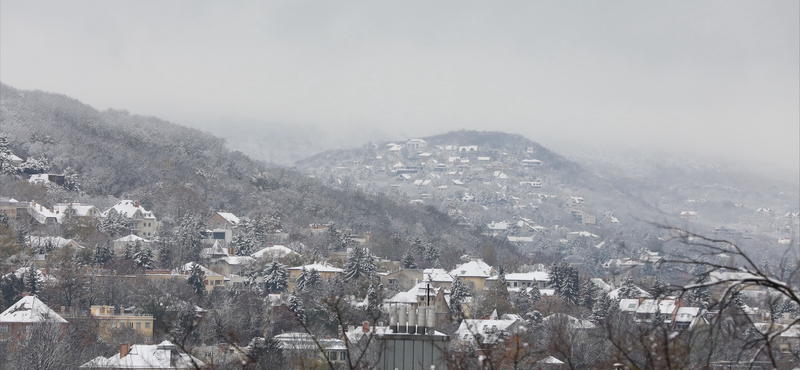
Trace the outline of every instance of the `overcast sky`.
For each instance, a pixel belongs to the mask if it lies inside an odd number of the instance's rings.
[[[15,87],[63,93],[100,109],[117,108],[219,133],[221,125],[260,132],[300,125],[347,132],[370,130],[392,136],[425,136],[462,128],[520,133],[544,145],[559,149],[574,145],[601,145],[637,149],[670,150],[740,161],[754,168],[767,166],[797,172],[800,164],[800,1],[590,1],[448,2],[426,1],[365,2],[56,1],[0,1],[0,81]]]

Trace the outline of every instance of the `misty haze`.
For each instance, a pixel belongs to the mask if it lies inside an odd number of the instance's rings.
[[[744,369],[796,369],[800,361],[800,4],[780,1],[465,3],[461,2],[343,3],[251,2],[58,2],[13,0],[0,3],[0,366],[4,369]]]

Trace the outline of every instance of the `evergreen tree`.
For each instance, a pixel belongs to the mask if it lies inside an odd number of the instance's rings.
[[[163,268],[172,269],[173,265],[173,245],[171,239],[161,240],[163,241],[158,242],[158,257],[159,265]]]
[[[541,294],[539,289],[535,282],[534,283],[530,291],[528,292],[532,302],[534,303],[538,302],[541,298]]]
[[[139,247],[136,251],[133,256],[133,260],[136,262],[137,266],[148,270],[153,268],[153,253],[151,249],[147,247]]]
[[[181,253],[177,258],[181,261],[187,261],[196,262],[200,260],[201,252],[203,248],[202,239],[205,228],[204,224],[199,217],[192,215],[188,215],[183,218],[176,234],[176,244]]]
[[[618,299],[630,299],[639,298],[642,294],[639,288],[635,284],[633,278],[629,275],[627,275],[624,280],[622,285],[618,293]]]
[[[592,309],[597,299],[597,297],[600,293],[600,290],[595,283],[588,279],[581,287],[580,301],[580,305],[587,308]]]
[[[39,293],[40,289],[40,283],[41,283],[38,270],[32,266],[27,268],[24,274],[24,283],[30,295],[35,295]]]
[[[527,316],[529,321],[536,325],[541,324],[543,321],[543,316],[538,310],[534,310],[532,311],[527,313],[526,316]]]
[[[403,254],[401,261],[402,266],[407,269],[413,269],[417,268],[415,261],[410,249]]]
[[[669,286],[665,283],[658,277],[655,277],[652,287],[649,290],[651,297],[655,299],[659,299],[667,296],[669,292]]]
[[[656,310],[652,318],[650,323],[652,327],[656,327],[661,326],[664,322],[664,316],[663,316],[659,306],[657,304]]]
[[[307,319],[305,309],[303,304],[301,300],[296,296],[292,295],[289,302],[289,308],[296,316],[298,320],[303,324],[305,324]]]
[[[589,320],[596,324],[603,322],[608,315],[611,309],[612,301],[607,294],[601,294],[599,299],[596,300],[592,308],[592,313],[589,318]]]
[[[372,282],[367,291],[366,297],[367,303],[366,309],[367,313],[371,317],[377,317],[380,313],[378,308],[380,301],[380,293],[383,289],[383,285],[378,284],[377,288]]]
[[[305,266],[302,266],[300,274],[297,278],[295,282],[296,291],[298,292],[302,292],[306,290],[306,284],[308,275],[308,271],[306,270]]]
[[[306,289],[310,290],[315,288],[319,286],[323,281],[322,276],[316,269],[312,268],[312,269],[308,271],[307,277],[305,283]]]
[[[579,280],[578,271],[567,262],[565,261],[551,265],[550,278],[551,278],[550,285],[552,287],[563,297],[574,304],[578,301],[580,294]]]
[[[264,277],[264,283],[267,290],[268,291],[273,293],[286,291],[288,284],[288,272],[284,265],[277,262],[273,262],[265,272]]]
[[[100,220],[100,229],[107,234],[113,238],[116,238],[129,232],[128,226],[130,221],[122,214],[117,212],[109,212],[109,214],[105,217]]]
[[[513,299],[513,303],[515,307],[520,314],[524,314],[530,310],[534,303],[531,297],[526,288],[522,287],[514,295]],[[531,289],[536,290],[536,287]]]
[[[463,282],[458,276],[451,285],[450,302],[450,311],[451,317],[456,318],[460,318],[463,313],[461,309],[461,305],[465,299],[469,294],[467,286]]]
[[[205,273],[202,269],[198,263],[192,263],[190,273],[187,282],[193,289],[196,294],[200,297],[204,296],[206,292],[205,281]]]
[[[364,247],[355,247],[350,254],[344,269],[344,277],[346,281],[348,281],[360,278],[362,275],[372,279],[377,273],[377,267],[371,254]]]
[[[507,284],[504,275],[500,275],[498,279],[486,292],[484,299],[484,308],[491,308],[495,309],[500,313],[510,313],[513,309],[510,299],[510,295],[508,291]]]
[[[432,244],[428,243],[426,246],[424,255],[426,261],[432,264],[437,260],[439,259],[440,255],[438,249]]]
[[[103,265],[109,261],[114,258],[114,252],[111,246],[107,243],[101,243],[103,244],[98,244],[95,248],[92,258],[92,263],[95,265]]]

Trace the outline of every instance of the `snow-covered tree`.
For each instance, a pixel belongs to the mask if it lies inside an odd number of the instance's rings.
[[[567,262],[563,260],[562,262],[553,264],[550,269],[550,286],[554,288],[557,293],[569,301],[575,303],[578,301],[580,294],[579,280],[578,271]]]
[[[611,309],[612,301],[607,294],[601,294],[599,299],[596,300],[592,308],[592,313],[588,319],[594,323],[600,323],[604,321],[608,315]]]
[[[435,261],[439,259],[440,255],[439,250],[432,244],[427,243],[425,249],[425,260],[430,263],[434,263]]]
[[[292,295],[289,302],[289,309],[295,314],[297,318],[301,323],[305,324],[307,319],[306,315],[306,311],[304,306],[301,300],[296,296]]]
[[[138,246],[133,256],[133,260],[136,262],[137,266],[146,269],[152,269],[153,265],[153,258],[154,256],[152,250],[148,247]]]
[[[469,294],[468,288],[458,276],[451,285],[450,304],[450,312],[452,317],[457,318],[461,317],[462,315],[461,305]]]
[[[362,247],[354,247],[351,251],[344,269],[344,278],[348,281],[360,278],[361,276],[365,276],[368,278],[374,278],[377,272],[377,267],[373,257],[369,251]]]
[[[410,249],[403,254],[401,261],[402,266],[407,269],[412,269],[417,268],[413,254],[412,254]]]
[[[269,292],[281,292],[286,291],[288,284],[288,272],[285,266],[277,262],[273,262],[266,270],[263,275],[265,287]]]
[[[591,309],[593,307],[598,295],[600,294],[600,289],[591,280],[587,280],[581,287],[580,301],[580,305],[587,308]]]
[[[534,303],[530,295],[527,291],[527,289],[523,287],[517,292],[513,296],[513,302],[514,306],[520,314],[524,314],[530,310]],[[534,287],[533,290],[537,290]]]
[[[624,280],[622,285],[619,290],[617,299],[630,299],[639,298],[642,294],[641,290],[635,285],[633,278],[629,275],[627,275]]]
[[[305,267],[306,266],[302,266],[301,271],[295,282],[295,288],[297,292],[302,292],[306,290],[306,285],[308,274],[308,272]]]
[[[107,217],[101,219],[100,224],[100,229],[109,235],[113,238],[121,236],[129,231],[129,220],[125,216],[120,213],[114,212],[110,212]]]
[[[648,291],[652,298],[659,299],[664,297],[669,294],[669,286],[662,280],[656,276],[654,279],[652,287]]]
[[[114,258],[114,251],[109,243],[101,243],[96,246],[92,258],[92,263],[96,265],[102,265]]]
[[[205,273],[199,264],[193,263],[188,277],[187,282],[193,289],[196,294],[201,297],[205,295],[206,291],[205,282]]]

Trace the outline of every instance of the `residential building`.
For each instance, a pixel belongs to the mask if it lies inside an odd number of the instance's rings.
[[[120,352],[107,358],[100,356],[80,366],[81,369],[103,369],[112,370],[145,369],[153,370],[160,369],[203,369],[207,368],[206,364],[200,360],[188,354],[180,352],[179,347],[166,340],[156,345],[149,345],[124,343],[120,345]]]
[[[45,304],[34,295],[30,295],[22,298],[0,314],[0,339],[6,339],[18,337],[24,335],[29,328],[34,325],[48,323],[59,325],[64,334],[66,333],[68,322],[62,317]]]
[[[138,201],[128,200],[122,200],[112,207],[103,213],[103,217],[108,217],[114,214],[120,214],[126,217],[129,221],[128,227],[131,231],[131,233],[141,237],[151,237],[156,235],[158,228],[158,221],[155,215],[140,205]]]
[[[476,258],[472,258],[471,261],[458,266],[449,273],[454,278],[458,277],[466,284],[476,290],[483,290],[486,286],[486,280],[495,274],[494,268],[485,263],[482,259]]]
[[[66,317],[69,318],[71,322],[87,324],[92,323],[97,326],[99,337],[104,341],[111,343],[120,342],[118,340],[128,338],[129,333],[134,333],[138,334],[145,340],[149,341],[153,339],[154,319],[152,315],[137,314],[130,312],[116,312],[115,307],[103,305],[91,305],[89,315],[80,315],[73,312],[62,314]]]
[[[298,266],[289,268],[288,291],[294,290],[296,281],[304,267],[307,272],[313,269],[320,273],[323,280],[329,280],[342,275],[344,270],[330,265],[326,263],[315,263],[302,266]]]

